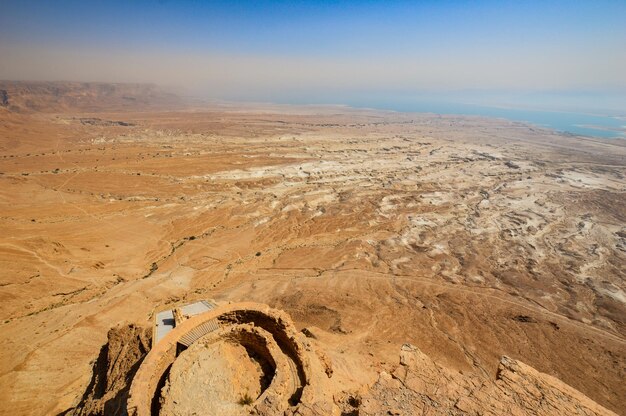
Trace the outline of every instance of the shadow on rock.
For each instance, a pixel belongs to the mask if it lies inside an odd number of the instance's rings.
[[[146,328],[136,326],[130,325],[113,328],[108,332],[108,342],[102,346],[98,357],[93,366],[91,380],[79,403],[75,406],[59,414],[58,416],[71,416],[94,415],[120,416],[127,415],[126,404],[131,383],[134,375],[150,349],[151,341],[151,331]]]

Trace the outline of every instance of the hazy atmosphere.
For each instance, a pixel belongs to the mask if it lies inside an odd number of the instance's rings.
[[[564,416],[626,416],[626,4],[625,0],[513,1],[366,1],[0,0],[0,416]]]
[[[478,103],[549,106],[581,110],[626,110],[626,3],[622,1],[412,1],[400,2],[324,1],[320,2],[288,1],[231,2],[227,1],[26,1],[0,3],[0,79],[105,81],[110,82],[153,82],[178,88],[185,87],[189,94],[208,98],[288,102],[361,103],[375,106],[379,99],[442,96]]]

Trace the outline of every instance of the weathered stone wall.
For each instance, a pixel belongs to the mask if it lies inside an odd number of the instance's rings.
[[[275,366],[275,374],[270,385],[257,400],[255,407],[257,414],[265,414],[303,402],[315,402],[315,395],[309,388],[313,379],[307,351],[302,341],[302,335],[297,332],[289,317],[285,313],[257,303],[239,303],[235,304],[225,304],[203,314],[195,316],[183,322],[163,338],[150,352],[137,372],[133,381],[128,402],[128,413],[132,416],[148,416],[159,411],[154,404],[169,368],[176,358],[178,343],[186,334],[205,323],[217,318],[222,328],[214,336],[221,336],[250,347]]]

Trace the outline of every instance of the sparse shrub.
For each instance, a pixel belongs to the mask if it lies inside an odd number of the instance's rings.
[[[247,406],[251,405],[254,401],[252,397],[246,392],[239,400],[238,404],[242,406]]]

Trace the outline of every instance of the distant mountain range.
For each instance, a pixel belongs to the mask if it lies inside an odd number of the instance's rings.
[[[107,110],[172,108],[184,105],[184,101],[181,97],[154,84],[112,83],[86,82],[48,82],[14,81],[0,81],[0,108],[14,112],[41,112],[56,113],[70,111],[82,111],[89,112]]]

